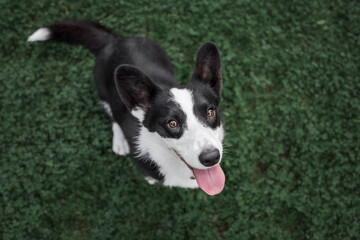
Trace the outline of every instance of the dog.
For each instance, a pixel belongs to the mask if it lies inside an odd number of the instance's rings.
[[[165,51],[159,44],[152,40],[144,37],[118,37],[105,27],[97,23],[81,20],[72,21],[61,21],[39,29],[28,38],[29,42],[48,40],[83,46],[95,55],[94,80],[101,104],[110,119],[113,133],[112,149],[116,154],[124,156],[130,154],[136,167],[145,177],[150,185],[158,182],[171,187],[200,188],[209,195],[219,194],[223,190],[225,182],[225,176],[220,164],[223,152],[224,127],[219,107],[222,85],[222,72],[219,52],[215,44],[211,42],[204,43],[198,50],[194,68],[188,84],[182,86],[176,81],[174,71],[170,59]]]

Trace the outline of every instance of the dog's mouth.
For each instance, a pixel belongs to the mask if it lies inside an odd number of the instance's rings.
[[[188,164],[181,154],[179,154],[175,149],[174,151],[180,159],[180,160],[184,162],[187,166],[194,174],[196,180],[199,186],[203,191],[209,195],[214,195],[218,194],[223,190],[225,182],[225,177],[224,173],[219,164],[210,168],[206,169],[200,169],[194,168]]]

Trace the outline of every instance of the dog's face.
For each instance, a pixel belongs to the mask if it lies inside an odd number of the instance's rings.
[[[219,103],[218,98],[210,88],[203,84],[189,84],[182,88],[173,88],[156,98],[152,107],[148,111],[143,121],[144,126],[151,132],[155,132],[160,135],[165,144],[172,149],[190,166],[197,169],[206,169],[215,165],[220,162],[222,155],[222,150],[223,131],[220,112],[218,107]]]
[[[198,51],[194,71],[188,84],[182,87],[167,89],[162,89],[152,82],[153,81],[138,69],[128,65],[119,66],[115,74],[117,88],[121,97],[134,116],[136,116],[149,131],[160,135],[165,144],[177,154],[181,160],[185,162],[191,169],[208,169],[218,164],[221,160],[223,150],[222,145],[223,135],[224,135],[219,107],[220,99],[220,94],[222,85],[220,60],[218,51],[216,47],[213,43],[205,43]]]

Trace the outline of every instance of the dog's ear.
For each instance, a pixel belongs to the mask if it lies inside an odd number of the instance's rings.
[[[211,42],[206,42],[198,49],[195,65],[194,71],[191,78],[191,81],[200,81],[206,84],[212,88],[219,98],[221,94],[222,82],[222,72],[221,67],[220,56],[217,48],[215,44]]]
[[[146,75],[137,68],[133,66],[129,65],[120,65],[115,71],[115,82],[117,90],[122,100],[133,115],[142,121],[143,114],[146,113],[159,89]]]

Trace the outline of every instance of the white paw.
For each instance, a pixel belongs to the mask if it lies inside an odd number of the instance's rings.
[[[116,154],[124,156],[130,153],[130,149],[127,140],[126,140],[122,130],[118,124],[117,123],[113,123],[112,125],[113,135],[112,149],[114,152]]]
[[[148,184],[152,185],[156,183],[158,181],[153,178],[148,176],[145,177],[145,178],[148,183]]]

